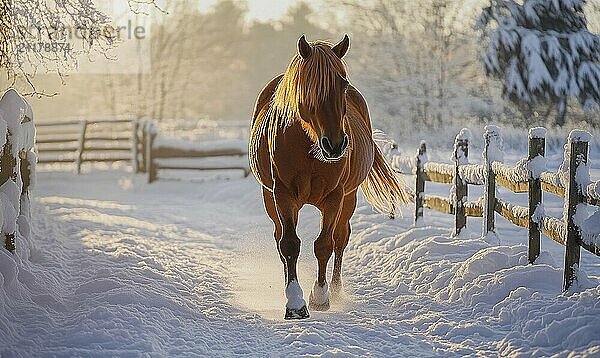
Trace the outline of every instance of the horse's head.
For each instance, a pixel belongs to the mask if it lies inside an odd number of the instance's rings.
[[[349,86],[345,66],[342,59],[349,47],[349,39],[347,35],[336,45],[319,41],[308,43],[303,34],[298,41],[298,53],[291,62],[275,94],[275,106],[283,107],[289,118],[293,117],[301,121],[303,127],[320,151],[318,156],[325,160],[336,160],[344,156],[349,144],[349,138],[345,131],[344,117],[346,113],[346,92]]]
[[[326,160],[336,160],[344,155],[349,143],[349,139],[344,127],[344,117],[346,113],[346,92],[349,86],[344,64],[341,59],[347,52],[349,45],[349,39],[346,34],[343,40],[333,46],[327,43],[321,42],[308,43],[303,34],[298,41],[298,52],[305,66],[301,66],[298,80],[301,91],[300,101],[298,105],[298,112],[300,119],[307,130],[311,132]]]

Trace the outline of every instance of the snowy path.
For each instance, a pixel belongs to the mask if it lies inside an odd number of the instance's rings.
[[[526,247],[489,245],[478,238],[479,224],[460,238],[449,238],[450,218],[434,215],[428,217],[437,227],[411,228],[410,207],[405,210],[407,218],[392,221],[373,213],[370,208],[361,204],[353,220],[353,235],[345,258],[344,273],[347,296],[343,303],[333,304],[331,312],[313,312],[310,321],[287,322],[282,319],[284,304],[282,270],[272,238],[272,225],[264,213],[258,186],[252,178],[198,182],[161,181],[147,186],[142,178],[122,172],[97,172],[76,177],[69,173],[40,173],[33,212],[35,233],[29,256],[22,249],[12,270],[9,264],[0,265],[4,285],[0,305],[0,355],[105,355],[134,356],[147,353],[162,355],[313,355],[436,356],[503,353],[546,354],[571,350],[600,354],[600,292],[597,272],[593,271],[580,291],[565,297],[560,295],[562,272],[549,253],[544,253],[538,266],[524,266]],[[302,212],[299,233],[303,241],[299,275],[306,298],[314,281],[316,264],[311,247],[319,228],[318,212],[310,209]],[[11,259],[1,251],[0,263]],[[11,279],[11,272],[18,272],[17,278]]]

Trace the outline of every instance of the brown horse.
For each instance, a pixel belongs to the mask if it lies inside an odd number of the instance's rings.
[[[326,279],[326,266],[333,252],[335,257],[331,283],[334,294],[341,291],[341,268],[343,252],[347,245],[351,229],[349,221],[355,209],[359,185],[367,200],[378,210],[387,214],[393,213],[399,205],[407,203],[410,199],[401,178],[397,178],[374,143],[367,104],[358,90],[349,83],[343,58],[349,47],[348,35],[336,46],[319,41],[308,43],[303,35],[298,42],[298,54],[294,56],[285,73],[271,80],[259,94],[254,110],[249,147],[250,165],[255,176],[262,186],[265,209],[275,226],[274,234],[286,278],[286,319],[303,319],[309,315],[297,277],[296,264],[300,249],[300,240],[296,233],[299,210],[306,204],[315,205],[322,213],[321,231],[314,244],[314,252],[318,261],[318,275],[309,299],[309,309],[326,311],[329,307],[329,291]]]

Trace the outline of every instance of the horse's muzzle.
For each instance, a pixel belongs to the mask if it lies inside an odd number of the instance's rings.
[[[326,160],[336,160],[343,156],[348,146],[349,140],[348,136],[344,132],[344,134],[339,142],[332,142],[327,136],[323,136],[320,140],[320,145],[323,155]]]

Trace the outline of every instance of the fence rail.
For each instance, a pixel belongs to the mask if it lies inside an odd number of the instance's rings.
[[[81,167],[84,162],[104,162],[131,161],[136,147],[134,132],[137,125],[137,119],[113,119],[53,121],[45,121],[36,124],[37,134],[36,144],[39,155],[39,163],[75,163],[77,172],[81,173]]]
[[[468,164],[469,131],[464,129],[456,136],[452,158],[453,164],[427,161],[427,146],[424,141],[420,145],[415,158],[396,156],[391,161],[397,172],[415,175],[415,223],[422,220],[424,207],[454,216],[453,235],[458,235],[467,223],[467,217],[483,217],[483,236],[495,232],[495,214],[500,215],[513,224],[528,230],[528,260],[533,264],[540,253],[540,240],[542,234],[565,247],[565,257],[563,289],[567,291],[577,279],[577,272],[581,247],[600,257],[600,234],[586,234],[576,219],[579,204],[600,206],[600,181],[589,180],[588,157],[588,145],[591,135],[585,131],[575,130],[570,133],[565,151],[565,160],[557,173],[545,171],[545,128],[532,128],[529,133],[528,156],[511,167],[502,162],[502,140],[499,127],[487,126],[484,135],[484,165]],[[543,191],[563,198],[565,205],[562,219],[548,216],[544,213],[542,199]],[[498,185],[516,193],[528,193],[528,206],[515,205],[496,196]],[[452,184],[450,197],[425,194],[425,182]],[[475,201],[468,201],[468,185],[484,185],[484,195]]]
[[[48,121],[37,124],[38,134],[36,145],[40,155],[39,163],[74,163],[78,174],[84,162],[104,162],[131,161],[134,173],[148,173],[148,183],[156,181],[159,170],[220,170],[231,169],[242,170],[245,176],[250,175],[247,161],[243,157],[247,156],[246,145],[229,147],[210,147],[201,143],[191,143],[194,145],[182,146],[177,143],[168,143],[158,136],[157,126],[150,120],[146,119],[141,120],[133,119]],[[239,161],[222,162],[218,160],[207,163],[190,162],[190,159],[226,158],[224,157],[239,157]]]
[[[136,147],[137,152],[134,166],[137,172],[147,173],[148,183],[154,182],[158,177],[159,170],[185,170],[204,171],[227,170],[241,170],[246,178],[250,172],[247,159],[247,144],[237,145],[211,146],[210,143],[186,143],[179,141],[177,143],[163,139],[159,141],[157,126],[149,120],[144,120],[139,125],[137,132]],[[196,160],[209,160],[201,163]]]

